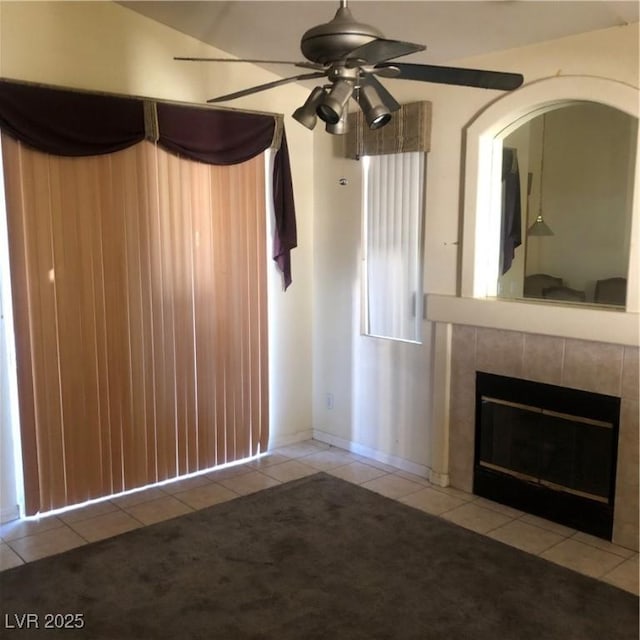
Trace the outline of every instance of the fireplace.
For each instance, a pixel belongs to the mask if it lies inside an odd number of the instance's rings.
[[[473,493],[597,536],[612,540],[620,399],[616,397],[482,372],[476,372],[476,429],[473,486]]]

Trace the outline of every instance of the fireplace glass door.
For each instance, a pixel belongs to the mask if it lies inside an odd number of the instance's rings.
[[[483,396],[482,401],[480,432],[480,465],[519,477],[527,481],[570,492],[607,503],[610,492],[612,439],[614,431],[611,423],[579,417]]]
[[[611,538],[613,520],[620,400],[615,397],[481,372],[477,372],[476,387],[476,438],[474,472],[474,493],[485,497],[607,539]]]

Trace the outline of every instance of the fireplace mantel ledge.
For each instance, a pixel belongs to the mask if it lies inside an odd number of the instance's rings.
[[[640,314],[613,309],[566,305],[561,305],[536,301],[469,298],[438,294],[428,294],[427,299],[427,320],[430,321],[490,328],[632,346],[640,346]]]

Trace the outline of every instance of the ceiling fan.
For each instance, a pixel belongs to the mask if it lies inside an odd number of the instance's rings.
[[[434,83],[441,83],[507,91],[518,88],[523,82],[523,75],[513,73],[420,64],[390,62],[396,58],[427,49],[424,45],[388,39],[376,28],[356,21],[347,5],[347,0],[340,0],[340,5],[333,19],[327,23],[316,26],[305,32],[301,40],[301,51],[307,60],[299,62],[272,60],[185,57],[175,57],[175,60],[288,64],[311,71],[259,85],[207,100],[211,103],[231,100],[296,81],[324,78],[328,81],[314,88],[304,104],[293,113],[293,118],[310,129],[314,129],[318,117],[325,122],[327,132],[335,134],[345,133],[347,128],[347,106],[351,97],[358,103],[370,128],[377,129],[387,124],[400,105],[378,79],[378,77],[403,79]]]

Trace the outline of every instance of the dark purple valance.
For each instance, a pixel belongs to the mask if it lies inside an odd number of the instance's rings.
[[[275,119],[270,116],[232,111],[217,111],[205,108],[201,109],[168,103],[157,103],[158,144],[171,152],[209,164],[223,165],[241,163],[254,157],[270,147],[274,137]]]
[[[295,211],[289,159],[284,131],[278,131],[278,120],[274,116],[217,109],[61,89],[0,79],[0,128],[16,139],[43,152],[65,156],[85,156],[105,154],[125,149],[147,138],[154,141],[167,150],[187,158],[209,164],[224,165],[242,163],[269,149],[280,138],[280,144],[274,159],[273,186],[275,225],[273,256],[282,272],[285,290],[292,281],[290,251],[297,246]]]
[[[13,137],[28,145],[46,153],[65,156],[81,156],[105,154],[120,151],[145,139],[144,112],[142,100],[79,92],[64,91],[52,88],[0,81],[0,127]]]

